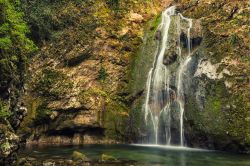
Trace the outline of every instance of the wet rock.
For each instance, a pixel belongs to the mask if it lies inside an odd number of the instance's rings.
[[[159,30],[157,30],[155,36],[155,40],[161,41],[161,37],[162,39],[161,35],[161,31]]]
[[[73,160],[65,160],[65,163],[69,165],[73,165],[74,161],[73,163]]]
[[[101,157],[101,161],[103,162],[112,161],[116,161],[117,159],[113,156],[105,154],[102,154]]]
[[[1,159],[6,159],[5,161],[6,162],[13,162],[14,159],[15,161],[15,156],[11,154],[13,154],[18,150],[19,146],[20,139],[19,138],[15,133],[13,129],[7,124],[0,124],[0,153]],[[0,163],[0,165],[2,161],[0,159]],[[8,159],[5,158],[10,158]]]
[[[192,47],[194,48],[200,45],[203,39],[202,37],[197,37],[195,38],[191,38]]]
[[[55,166],[56,164],[56,162],[52,160],[48,160],[43,162],[43,166]]]
[[[165,56],[163,63],[165,65],[170,65],[175,62],[176,62],[178,55],[174,52],[172,53],[168,56],[165,55],[164,58]]]
[[[76,151],[74,151],[71,157],[73,158],[71,159],[75,161],[80,160],[85,160],[83,161],[87,160],[87,159],[86,155],[80,152]]]
[[[27,159],[25,158],[20,158],[18,161],[18,165],[23,165],[27,163]]]
[[[27,115],[27,109],[24,105],[23,103],[18,102],[16,107],[14,109],[14,115],[11,117],[10,122],[13,128],[16,129],[20,126],[20,124],[25,116]]]
[[[198,64],[197,69],[194,75],[196,77],[202,77],[200,76],[204,75],[210,79],[216,80],[221,79],[225,77],[225,75],[229,75],[230,77],[231,73],[225,66],[221,72],[219,69],[222,64],[223,66],[223,63],[220,63],[212,64],[210,60],[206,59],[201,59]]]

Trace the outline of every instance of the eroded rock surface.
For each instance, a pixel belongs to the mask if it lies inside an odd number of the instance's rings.
[[[147,21],[155,18],[160,11],[170,3],[170,0],[146,2],[142,0],[136,1],[132,0],[126,1],[119,1],[118,4],[107,1],[96,0],[98,1],[89,0],[80,2],[76,1],[48,2],[34,1],[31,5],[27,2],[23,3],[23,7],[32,30],[33,37],[39,39],[40,49],[39,53],[33,57],[29,70],[30,81],[26,84],[28,91],[24,98],[29,106],[28,109],[28,116],[22,125],[21,133],[28,133],[29,136],[28,143],[78,144],[89,143],[115,143],[126,140],[132,139],[127,137],[128,120],[130,111],[129,94],[129,79],[131,62],[142,42],[143,32],[144,26]],[[44,15],[34,12],[38,8]]]

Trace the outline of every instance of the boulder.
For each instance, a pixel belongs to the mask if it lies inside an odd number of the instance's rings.
[[[71,157],[73,158],[71,159],[75,161],[80,160],[86,160],[87,159],[86,155],[80,152],[76,151],[73,152]]]
[[[102,154],[101,156],[101,160],[102,162],[111,161],[116,161],[117,159],[113,156],[105,154]]]

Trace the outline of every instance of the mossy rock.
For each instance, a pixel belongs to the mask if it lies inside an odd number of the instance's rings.
[[[44,124],[49,123],[50,119],[51,121],[50,117],[52,114],[52,110],[48,108],[48,104],[45,102],[43,102],[39,105],[38,106],[35,111],[35,116],[33,120],[33,124],[36,125]]]
[[[113,156],[105,154],[102,154],[101,156],[101,160],[102,162],[111,161],[116,161],[117,159]]]
[[[68,90],[72,88],[73,84],[71,80],[69,80],[69,79],[65,73],[52,69],[48,68],[44,68],[46,69],[43,69],[38,82],[36,83],[34,91],[37,91],[39,95],[51,99],[51,100],[63,98],[66,93],[67,95]]]
[[[32,165],[28,160],[27,158],[21,158],[19,159],[18,160],[18,166],[32,166]]]
[[[87,159],[86,155],[80,152],[76,151],[74,151],[71,156],[73,158],[71,159],[75,161],[80,160],[86,160]]]

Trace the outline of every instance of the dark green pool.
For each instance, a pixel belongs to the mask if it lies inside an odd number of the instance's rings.
[[[146,146],[140,145],[86,145],[82,146],[44,147],[36,147],[26,148],[22,153],[23,156],[28,156],[37,158],[42,159],[52,159],[69,158],[74,150],[79,151],[87,155],[91,159],[96,160],[103,154],[111,155],[119,159],[130,160],[136,161],[134,165],[156,165],[179,166],[202,166],[200,165],[209,166],[250,166],[250,155],[231,154],[222,152],[214,151],[210,151],[198,149],[185,148],[175,147],[169,147],[145,145]]]

